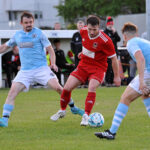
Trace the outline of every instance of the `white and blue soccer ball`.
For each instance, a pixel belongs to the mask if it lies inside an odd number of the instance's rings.
[[[99,127],[103,126],[104,122],[104,118],[102,114],[97,112],[90,114],[89,117],[88,121],[89,125],[89,126],[94,127]]]

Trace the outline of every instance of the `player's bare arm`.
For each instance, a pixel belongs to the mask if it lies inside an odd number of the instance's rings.
[[[139,75],[139,79],[140,85],[139,89],[142,91],[143,95],[148,95],[149,94],[149,90],[144,82],[144,75],[145,61],[144,57],[141,51],[140,50],[136,52],[135,55],[136,60],[137,64],[137,67]]]
[[[58,69],[58,68],[55,63],[56,61],[56,59],[53,47],[51,46],[49,46],[45,49],[49,52],[50,56],[51,64],[51,68],[55,70],[53,71],[56,71],[57,73]]]
[[[112,62],[112,66],[114,74],[114,82],[116,86],[120,86],[121,82],[120,76],[119,73],[119,66],[118,61],[116,56],[115,56],[111,58]]]
[[[0,46],[0,53],[6,52],[10,47],[9,47],[5,44],[4,44]]]
[[[81,59],[81,55],[82,53],[81,51],[78,55],[78,59]]]

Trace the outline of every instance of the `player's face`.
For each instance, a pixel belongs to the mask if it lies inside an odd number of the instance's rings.
[[[25,32],[30,32],[32,30],[34,23],[34,21],[32,17],[28,18],[27,17],[23,17],[21,24],[22,25]]]
[[[84,22],[78,22],[77,25],[77,29],[80,30],[84,27]]]
[[[87,25],[88,31],[88,33],[91,38],[92,38],[96,37],[99,33],[99,25],[91,26],[93,25],[89,24]]]
[[[112,24],[108,25],[107,24],[107,29],[112,30],[113,26]]]
[[[58,43],[55,43],[55,46],[58,51],[60,48],[60,42],[56,42]]]
[[[61,30],[61,25],[58,23],[57,22],[54,26],[54,29],[57,30]]]

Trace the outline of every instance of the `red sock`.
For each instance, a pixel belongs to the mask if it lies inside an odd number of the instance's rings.
[[[69,103],[71,96],[71,91],[66,91],[68,90],[63,89],[63,92],[62,92],[60,101],[61,109],[64,110],[66,109],[68,103]]]
[[[95,102],[96,94],[95,92],[88,92],[88,93],[85,103],[85,113],[89,115],[92,109]]]

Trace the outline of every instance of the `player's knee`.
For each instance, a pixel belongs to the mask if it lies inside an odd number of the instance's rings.
[[[73,90],[69,84],[65,84],[64,89],[68,91],[72,91]]]
[[[121,97],[121,98],[120,102],[124,104],[129,105],[133,100],[127,95],[123,94]]]
[[[89,86],[88,91],[91,92],[95,92],[96,91],[96,87],[93,85],[91,86]]]
[[[8,97],[11,98],[15,98],[16,97],[18,93],[17,92],[14,88],[11,88],[8,94]]]

